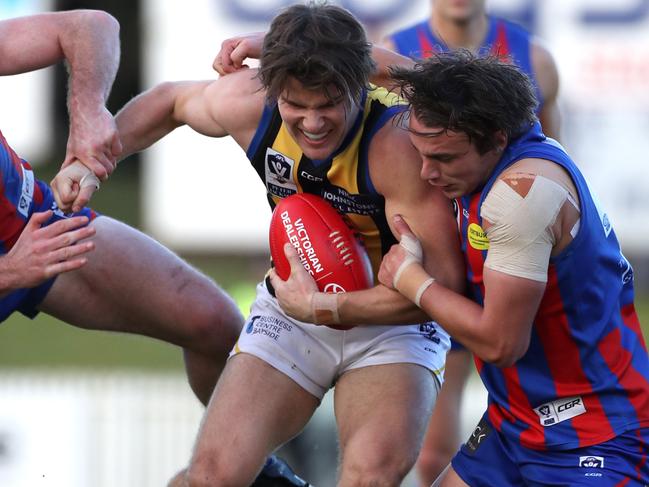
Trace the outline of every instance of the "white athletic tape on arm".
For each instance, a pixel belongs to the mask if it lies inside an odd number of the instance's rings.
[[[395,273],[393,279],[393,287],[406,297],[412,301],[419,307],[421,307],[421,298],[423,294],[434,281],[421,265],[423,258],[423,250],[419,241],[408,235],[403,235],[399,244],[406,250],[406,256]]]
[[[312,295],[311,305],[312,303],[312,316],[315,324],[340,324],[340,319],[338,307],[338,294],[317,292]]]
[[[395,273],[393,279],[393,287],[397,289],[397,283],[405,269],[413,262],[420,264],[423,258],[423,251],[419,241],[409,235],[403,235],[400,241],[399,245],[405,249],[407,254],[406,256]]]
[[[525,278],[541,282],[547,282],[548,262],[555,240],[552,228],[562,207],[568,196],[568,191],[557,183],[542,176],[537,175],[527,195],[523,197],[502,180],[497,181],[485,199],[480,211],[482,217],[493,224],[486,230],[489,246],[485,266],[509,275]]]
[[[100,189],[100,182],[96,175],[91,171],[87,172],[80,180],[79,185],[81,188],[89,186],[94,186],[97,190]]]
[[[414,303],[419,307],[421,307],[421,298],[423,294],[430,286],[435,280],[434,278],[430,277],[421,284],[418,289],[415,296]]]

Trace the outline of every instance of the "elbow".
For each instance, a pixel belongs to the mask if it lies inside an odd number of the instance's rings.
[[[106,34],[112,33],[119,34],[120,29],[120,25],[117,19],[107,12],[100,10],[79,10],[77,13],[84,23],[91,26],[99,32],[102,32]]]
[[[492,342],[488,344],[484,352],[479,355],[483,361],[501,368],[509,367],[512,366],[525,355],[529,346],[529,340],[522,343],[513,342],[509,340],[501,340],[496,343]]]

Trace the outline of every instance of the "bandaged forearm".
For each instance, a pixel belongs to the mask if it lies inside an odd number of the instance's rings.
[[[311,305],[312,311],[312,322],[315,324],[327,325],[336,324],[340,324],[339,308],[338,301],[338,294],[317,292],[312,295]]]
[[[421,297],[428,287],[434,282],[434,278],[431,277],[421,265],[423,258],[423,250],[419,241],[405,234],[401,239],[400,244],[406,251],[407,255],[395,273],[393,279],[393,287],[406,297],[412,301],[419,307],[421,306]]]

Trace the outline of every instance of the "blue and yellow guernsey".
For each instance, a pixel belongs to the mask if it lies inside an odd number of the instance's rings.
[[[384,197],[375,190],[370,177],[368,158],[369,145],[374,135],[397,114],[406,109],[402,99],[382,88],[372,87],[362,94],[361,109],[350,131],[339,148],[328,159],[312,160],[306,157],[283,123],[276,104],[265,107],[259,126],[248,150],[247,155],[266,187],[269,204],[273,209],[279,200],[296,193],[309,193],[319,195],[348,218],[362,238],[376,274],[383,254],[396,242],[386,222]]]

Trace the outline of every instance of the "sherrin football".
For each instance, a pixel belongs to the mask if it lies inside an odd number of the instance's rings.
[[[373,286],[373,275],[370,260],[364,247],[340,214],[320,196],[304,193],[297,193],[281,200],[274,209],[271,220],[269,236],[271,256],[278,276],[284,280],[288,279],[290,272],[290,266],[284,254],[283,245],[288,242],[294,246],[304,267],[313,277],[320,291],[328,293],[338,293],[365,289]]]

